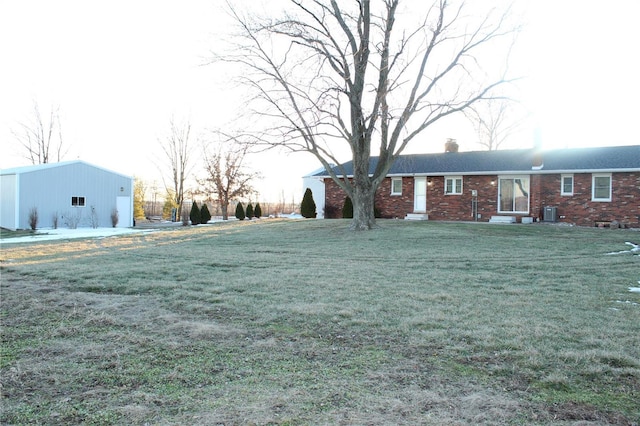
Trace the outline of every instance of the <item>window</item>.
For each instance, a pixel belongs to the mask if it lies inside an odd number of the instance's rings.
[[[573,176],[572,174],[568,174],[566,175],[562,175],[561,178],[561,195],[573,195]]]
[[[500,213],[529,213],[529,176],[524,177],[503,177],[499,178],[498,203]]]
[[[402,195],[402,178],[392,178],[391,183],[391,195]]]
[[[447,177],[445,180],[445,194],[462,194],[462,177]]]
[[[592,201],[611,201],[611,174],[593,174],[592,177]]]
[[[85,205],[85,197],[73,196],[71,198],[71,205],[77,207],[84,207]]]

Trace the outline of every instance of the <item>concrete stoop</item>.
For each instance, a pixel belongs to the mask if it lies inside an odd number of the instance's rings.
[[[428,214],[420,213],[410,213],[405,216],[405,220],[428,220]]]
[[[489,222],[490,223],[516,223],[516,217],[514,216],[492,216]]]

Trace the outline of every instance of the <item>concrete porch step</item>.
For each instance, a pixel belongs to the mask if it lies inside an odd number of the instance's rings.
[[[405,216],[405,220],[428,220],[428,214],[420,213],[410,213]]]
[[[516,217],[514,216],[492,216],[489,222],[492,223],[516,223]]]

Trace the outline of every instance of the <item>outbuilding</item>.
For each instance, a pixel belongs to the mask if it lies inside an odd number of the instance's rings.
[[[133,178],[89,164],[83,161],[78,160],[67,162],[51,163],[0,170],[0,227],[12,230],[30,228],[30,216],[37,211],[37,228],[66,227],[133,227]]]

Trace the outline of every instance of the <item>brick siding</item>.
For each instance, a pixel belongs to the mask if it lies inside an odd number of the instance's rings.
[[[609,222],[615,220],[625,225],[636,227],[640,225],[640,173],[612,173],[612,198],[610,202],[592,201],[592,173],[581,173],[573,175],[574,184],[573,195],[561,195],[561,175],[544,175],[541,190],[541,207],[548,206],[557,207],[557,213],[558,221],[576,224],[582,226],[594,226],[596,221],[605,221]]]
[[[591,200],[592,173],[574,174],[574,191],[572,196],[561,196],[561,174],[530,175],[530,210],[528,214],[513,214],[517,216],[527,216],[542,220],[543,216],[543,209],[547,206],[557,207],[557,221],[584,226],[594,226],[597,221],[611,221],[616,220],[625,225],[636,227],[640,226],[640,173],[612,173],[612,202],[596,202]],[[430,220],[474,221],[472,210],[472,190],[477,190],[477,205],[478,221],[487,221],[494,215],[498,215],[498,176],[463,176],[463,185],[462,194],[445,194],[445,178],[441,176],[428,177],[427,194],[427,211]],[[376,193],[375,204],[383,218],[403,218],[409,213],[413,213],[414,191],[414,177],[402,177],[402,195],[391,195],[391,178],[385,178]],[[342,208],[346,194],[330,179],[325,179],[325,218],[338,218],[342,216]]]

